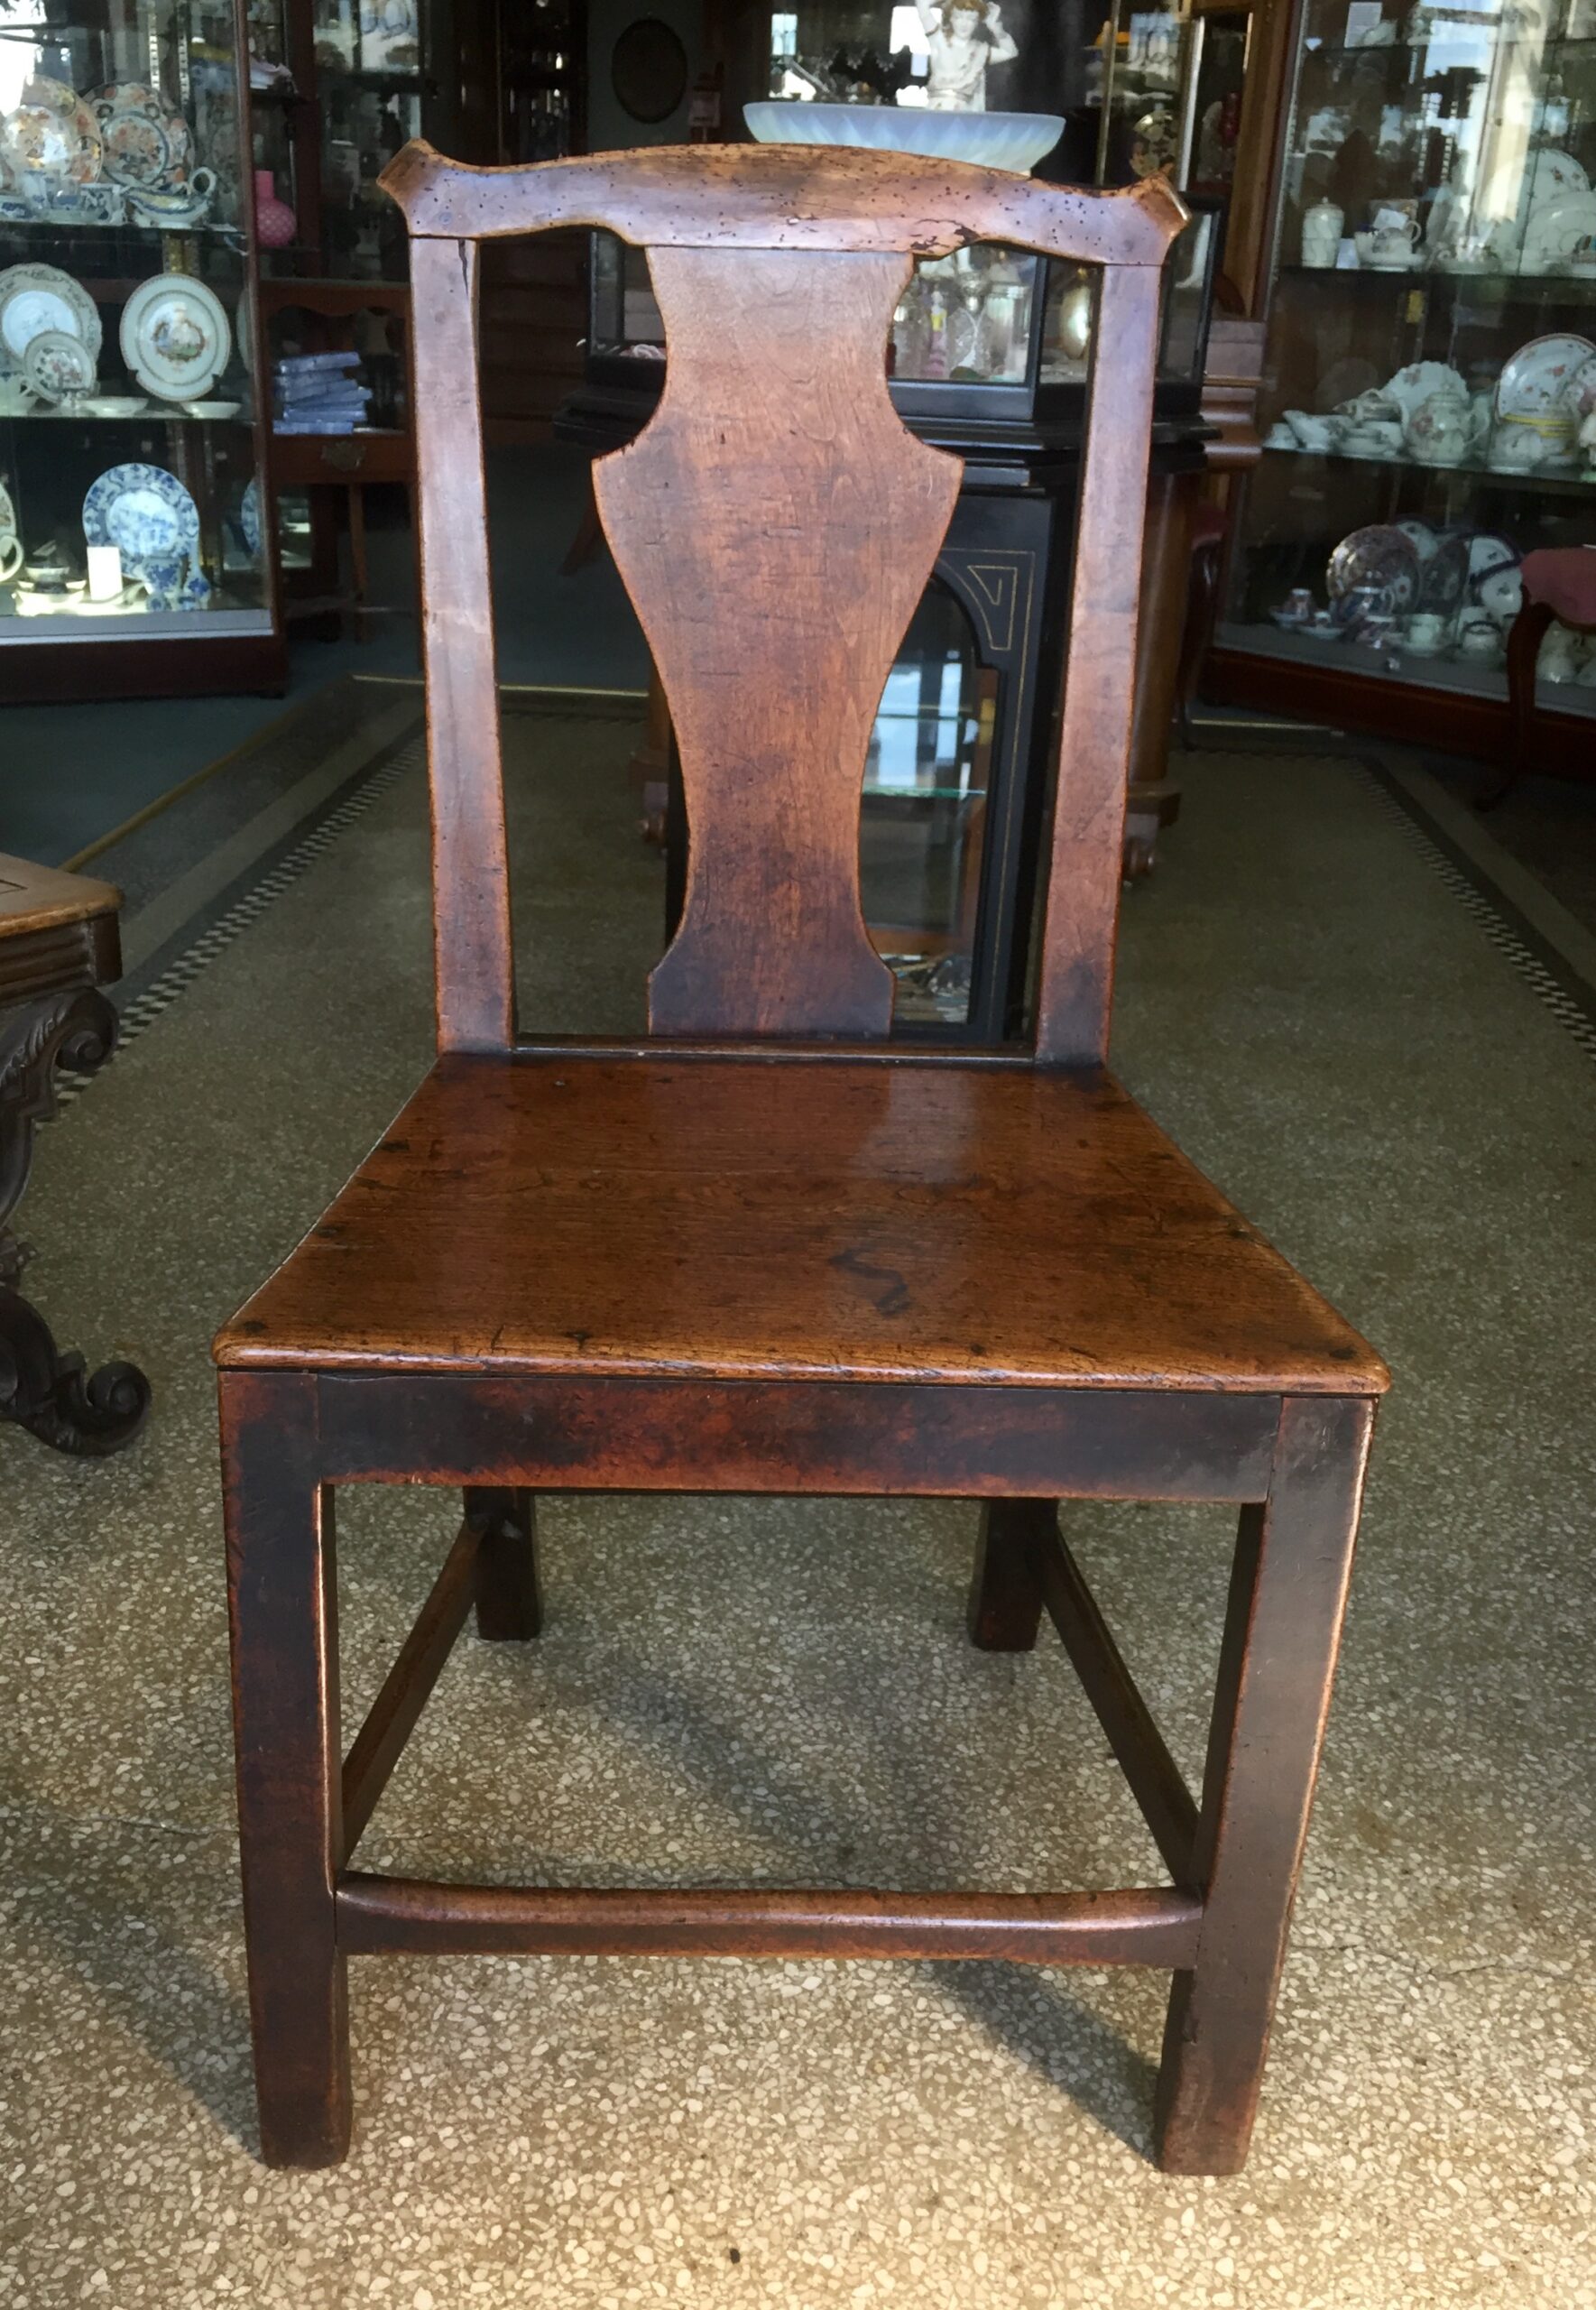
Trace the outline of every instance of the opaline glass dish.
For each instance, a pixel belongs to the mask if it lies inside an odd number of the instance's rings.
[[[944,111],[922,107],[853,105],[779,99],[750,103],[743,107],[747,125],[757,141],[859,147],[905,152],[930,158],[957,160],[1026,174],[1056,145],[1066,124],[1062,116],[1048,114]]]

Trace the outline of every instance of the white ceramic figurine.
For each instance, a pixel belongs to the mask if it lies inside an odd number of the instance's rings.
[[[1005,30],[995,0],[916,0],[927,41],[927,106],[932,110],[985,111],[988,65],[1010,60],[1018,54],[1017,43]]]

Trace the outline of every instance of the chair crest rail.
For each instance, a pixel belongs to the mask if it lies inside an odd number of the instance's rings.
[[[1040,182],[1006,171],[897,152],[777,145],[659,147],[518,167],[480,167],[452,161],[418,139],[392,159],[378,180],[401,209],[413,237],[480,240],[561,227],[604,228],[640,245],[894,253],[937,258],[979,240],[1002,242],[1075,263],[1159,267],[1188,214],[1177,194],[1158,176],[1113,194]]]

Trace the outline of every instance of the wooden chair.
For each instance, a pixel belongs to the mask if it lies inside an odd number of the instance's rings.
[[[1487,810],[1500,802],[1535,765],[1537,712],[1537,670],[1541,649],[1553,624],[1560,623],[1582,634],[1596,633],[1596,547],[1537,549],[1526,556],[1521,566],[1522,602],[1508,636],[1507,661],[1508,703],[1508,745],[1506,764],[1477,799],[1477,807]]]
[[[1161,261],[1183,212],[1161,180],[1107,196],[894,154],[773,147],[670,149],[479,171],[411,144],[384,174],[410,224],[434,844],[438,1065],[323,1221],[219,1338],[244,1905],[263,2148],[270,2163],[318,2166],[344,2156],[351,2121],[344,1975],[349,1955],[401,1951],[943,1957],[1153,1966],[1175,1974],[1158,2102],[1158,2158],[1169,2171],[1231,2173],[1245,2157],[1320,1748],[1381,1363],[1195,1169],[1104,1071]],[[1029,1649],[1046,1609],[1083,1677],[1169,1871],[1167,1885],[1095,1893],[546,1890],[396,1880],[351,1866],[358,1838],[468,1610],[492,1640],[538,1632],[532,1500],[539,1488],[957,1496],[983,1503],[971,1631],[989,1649]],[[979,237],[1101,265],[1097,329],[1109,377],[1091,396],[1035,1054],[889,1044],[891,980],[864,937],[857,886],[860,786],[876,701],[955,504],[958,461],[912,439],[889,404],[882,347],[911,260]],[[672,344],[666,399],[645,434],[596,467],[601,516],[669,694],[693,827],[685,917],[651,983],[648,1039],[517,1042],[472,310],[483,238],[567,224],[603,226],[648,247]],[[1190,1797],[1057,1531],[1055,1503],[1068,1496],[1238,1502],[1241,1526],[1202,1798]],[[466,1519],[427,1605],[347,1755],[341,1758],[332,1502],[343,1483],[420,1482],[464,1489]],[[696,552],[692,584],[675,582],[683,535]]]

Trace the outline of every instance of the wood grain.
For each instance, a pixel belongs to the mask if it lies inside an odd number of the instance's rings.
[[[719,1494],[825,1492],[835,1495],[949,1497],[1006,1502],[1017,1491],[1034,1496],[1242,1501],[1265,1497],[1280,1399],[1260,1393],[870,1383],[816,1379],[771,1382],[566,1376],[540,1379],[392,1370],[321,1376],[317,1384],[317,1428],[324,1471],[328,1482],[488,1483],[549,1490],[673,1490]]]
[[[862,1890],[632,1890],[490,1888],[354,1874],[342,1879],[337,1895],[340,1945],[346,1953],[527,1953],[908,1959],[1000,1958],[1020,1962],[1179,1965],[1189,1959],[1197,1937],[1199,1906],[1190,1895],[1168,1889],[1058,1894],[890,1893]]]
[[[1112,1080],[1019,1069],[881,1067],[868,1060],[797,1067],[754,1058],[674,1061],[664,1049],[635,1062],[444,1060],[299,1252],[219,1337],[225,1363],[882,1381],[1352,1393],[1382,1388],[1384,1366]]]
[[[650,979],[650,1025],[659,1033],[871,1034],[890,1024],[892,975],[872,948],[859,904],[859,815],[866,752],[882,688],[942,541],[959,487],[962,462],[915,441],[890,404],[883,360],[887,332],[909,269],[901,257],[661,248],[650,266],[671,348],[663,402],[641,437],[594,468],[599,513],[665,687],[679,745],[689,836],[686,907],[677,938]]]
[[[1241,1511],[1190,1880],[1205,1897],[1195,1964],[1176,1974],[1169,2006],[1157,2105],[1160,2165],[1171,2172],[1221,2174],[1240,2171],[1250,2139],[1334,1677],[1373,1418],[1369,1402],[1286,1403],[1268,1502]]]
[[[417,242],[411,252],[411,371],[418,462],[418,510],[433,853],[437,1029],[438,1049],[503,1050],[514,1041],[513,968],[481,420],[475,362],[476,248],[467,243]]]
[[[252,2023],[263,2155],[268,2164],[330,2165],[346,2153],[351,2121],[346,1963],[335,1942],[334,1878],[343,1856],[336,1556],[332,1493],[318,1483],[314,1438],[314,1382],[293,1375],[225,1374],[220,1387],[239,1831]]]
[[[1106,1059],[1132,728],[1159,297],[1158,277],[1130,269],[1104,269],[1097,282],[1093,364],[1079,499],[1035,1040],[1039,1064],[1078,1067]]]
[[[427,237],[494,237],[575,226],[610,230],[640,245],[946,254],[982,239],[1029,248],[1072,262],[1158,268],[1188,215],[1178,196],[1160,176],[1110,194],[1038,181],[1006,171],[889,152],[779,145],[660,146],[556,162],[533,168],[479,168],[451,161],[416,139],[392,159],[378,180],[404,212],[413,241]]]

